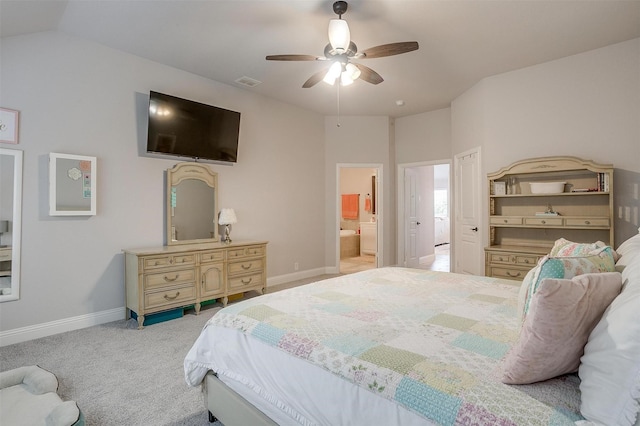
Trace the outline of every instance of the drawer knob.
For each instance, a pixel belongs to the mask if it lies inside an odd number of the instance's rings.
[[[164,296],[164,298],[167,300],[173,300],[177,298],[179,296],[180,292],[178,290],[175,295],[175,296],[172,297],[167,295],[166,293]]]
[[[176,274],[175,277],[171,278],[169,278],[169,277],[165,275],[164,278],[164,280],[168,282],[172,282],[176,280],[179,276],[179,274]]]
[[[521,275],[520,272],[519,272],[515,274],[513,274],[509,271],[506,272],[508,276],[513,277],[519,277]]]
[[[546,224],[546,221],[544,220],[541,221],[542,224]]]
[[[585,224],[589,225],[590,223],[591,222],[587,220],[586,219]]]
[[[242,279],[241,282],[246,285],[247,284],[251,283],[252,281],[252,277],[251,277],[247,280],[249,281],[245,281],[245,279]]]
[[[503,257],[499,257],[499,261],[504,261]]]
[[[504,219],[504,223],[508,223],[508,220],[506,219]]]
[[[524,263],[529,264],[530,263],[529,259],[525,259],[524,262]]]
[[[247,270],[251,268],[252,264],[250,262],[248,265],[244,264],[241,265],[242,269]]]

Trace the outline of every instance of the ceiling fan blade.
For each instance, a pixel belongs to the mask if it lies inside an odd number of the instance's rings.
[[[283,55],[270,55],[266,56],[266,60],[287,61],[313,61],[321,59],[316,56],[311,55],[293,54],[285,54]]]
[[[376,85],[384,81],[384,79],[375,71],[368,67],[361,64],[353,63],[361,72],[359,78],[369,83]]]
[[[376,46],[365,50],[359,53],[358,57],[365,58],[377,58],[396,55],[405,53],[413,51],[419,48],[418,42],[414,41],[407,42],[399,42]]]
[[[319,82],[323,80],[329,69],[330,68],[326,68],[314,74],[303,84],[302,88],[308,88],[312,87],[318,83]]]

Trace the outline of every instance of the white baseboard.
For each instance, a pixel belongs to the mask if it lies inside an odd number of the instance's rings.
[[[419,263],[422,264],[427,264],[431,263],[436,260],[434,259],[436,258],[435,254],[431,254],[431,255],[424,256],[419,258]]]
[[[267,279],[267,287],[276,286],[282,284],[326,274],[335,274],[339,273],[339,267],[324,267],[310,270],[300,271],[289,274],[272,277]]]
[[[57,334],[102,324],[125,319],[126,312],[124,307],[54,321],[5,331],[0,331],[0,347],[32,340]],[[274,286],[294,281],[313,277],[326,274],[335,274],[339,273],[339,267],[325,267],[315,269],[302,271],[270,278],[267,279],[267,287]]]
[[[111,322],[125,319],[125,307],[108,310],[54,321],[0,332],[0,347],[66,332]]]

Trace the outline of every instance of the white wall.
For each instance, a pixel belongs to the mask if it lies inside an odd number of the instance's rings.
[[[20,145],[7,147],[24,150],[24,179],[21,300],[0,304],[0,324],[3,331],[120,309],[124,306],[124,281],[123,248],[161,246],[164,242],[164,189],[165,171],[179,161],[143,157],[149,92],[153,90],[242,112],[238,163],[234,166],[210,165],[218,174],[220,207],[235,207],[239,222],[233,227],[233,240],[249,239],[268,240],[267,273],[271,281],[293,273],[293,262],[299,262],[301,270],[325,268],[325,221],[324,117],[229,86],[60,33],[48,32],[2,39],[0,78],[0,105],[21,111]],[[98,215],[92,217],[48,217],[48,155],[51,151],[98,157],[97,190]]]
[[[568,155],[589,159],[602,163],[612,163],[615,168],[635,172],[635,180],[640,172],[640,62],[640,38],[485,79],[464,93],[452,103],[452,154],[459,153],[477,146],[482,146],[482,175],[494,171],[522,158]],[[486,195],[484,192],[482,214],[487,214]],[[483,243],[488,242],[488,229],[483,229]],[[638,204],[637,194],[631,197]],[[485,193],[487,185],[481,185]],[[480,223],[486,223],[485,217]]]
[[[451,159],[451,108],[446,108],[438,110],[395,119],[395,143],[397,164],[413,163],[434,160]]]

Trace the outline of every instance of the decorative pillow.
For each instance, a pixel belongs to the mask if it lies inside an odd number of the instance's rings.
[[[615,271],[615,264],[611,248],[607,246],[596,249],[597,254],[583,257],[556,257],[546,256],[541,259],[535,269],[528,291],[524,305],[523,316],[526,316],[529,309],[531,298],[536,291],[541,281],[545,278],[559,278],[570,279],[576,276],[590,273],[607,272],[611,272]]]
[[[552,257],[579,257],[591,255],[597,249],[606,246],[603,242],[599,241],[594,243],[577,243],[561,238],[556,240],[552,249],[549,255]]]
[[[508,353],[503,361],[504,368],[502,382],[509,384],[527,384],[545,380],[565,374],[577,371],[580,364],[580,359],[590,334],[613,299],[620,293],[622,282],[620,272],[579,275],[570,280],[562,279],[544,279],[532,299],[529,312],[526,318],[518,340]]]
[[[619,296],[611,303],[592,332],[586,345],[579,369],[581,397],[581,413],[588,420],[596,424],[626,426],[633,425],[640,413],[640,258],[639,256],[622,271],[623,289]]]

